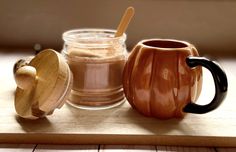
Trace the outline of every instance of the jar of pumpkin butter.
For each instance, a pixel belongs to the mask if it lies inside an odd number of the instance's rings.
[[[127,53],[125,42],[126,38],[126,33],[119,37],[114,37],[116,30],[100,29],[78,29],[72,30],[63,33],[64,46],[63,47],[62,53],[66,59],[73,74],[73,83],[72,90],[70,94],[68,99],[68,103],[72,106],[84,109],[105,109],[117,106],[124,102],[125,99],[123,91],[122,82],[122,75]]]

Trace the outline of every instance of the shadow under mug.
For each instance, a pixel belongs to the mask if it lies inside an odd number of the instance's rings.
[[[209,112],[217,108],[222,102],[226,96],[228,84],[226,75],[222,68],[219,65],[219,64],[204,57],[200,57],[196,48],[188,42],[170,39],[147,39],[139,42],[133,49],[129,56],[124,69],[123,76],[123,85],[125,94],[127,99],[133,108],[137,110],[144,115],[164,119],[176,117],[179,118],[183,117],[185,113],[193,113],[200,114]],[[215,95],[213,99],[209,104],[203,105],[199,105],[195,103],[199,96],[202,88],[202,66],[207,68],[211,73],[213,77],[215,86]]]

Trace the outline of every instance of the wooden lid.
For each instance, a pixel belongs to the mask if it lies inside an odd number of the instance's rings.
[[[30,61],[29,66],[35,68],[36,72],[36,76],[35,81],[31,82],[31,87],[21,89],[19,84],[17,88],[15,96],[15,108],[18,115],[25,118],[34,119],[40,118],[53,113],[56,108],[61,108],[70,92],[72,84],[72,75],[70,71],[69,67],[64,58],[60,54],[53,50],[49,49],[43,51],[38,54]],[[27,81],[24,78],[23,81]]]

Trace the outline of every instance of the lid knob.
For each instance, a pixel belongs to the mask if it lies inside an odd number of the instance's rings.
[[[16,71],[15,76],[15,80],[18,87],[24,90],[30,89],[31,88],[35,85],[36,81],[36,73],[37,73],[35,68],[31,66],[24,66],[22,67],[21,67]]]

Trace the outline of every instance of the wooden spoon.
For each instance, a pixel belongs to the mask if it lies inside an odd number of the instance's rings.
[[[126,30],[134,14],[134,8],[132,7],[128,7],[125,12],[120,22],[116,32],[115,35],[115,37],[119,37],[123,35],[123,34]]]

